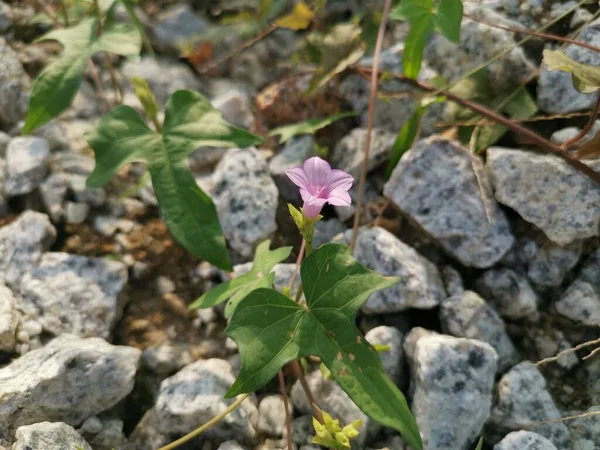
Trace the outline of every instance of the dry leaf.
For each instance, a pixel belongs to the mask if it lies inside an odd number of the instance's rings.
[[[600,133],[599,131],[592,139],[585,143],[580,146],[574,156],[578,159],[586,158],[587,159],[593,159],[600,156]]]
[[[305,3],[301,2],[296,4],[292,12],[287,15],[282,17],[275,22],[278,27],[294,30],[302,30],[308,28],[314,17],[314,13]]]

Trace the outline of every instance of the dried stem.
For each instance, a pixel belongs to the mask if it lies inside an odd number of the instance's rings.
[[[248,398],[250,394],[249,393],[241,396],[235,401],[226,409],[221,413],[208,421],[196,429],[177,440],[165,446],[160,448],[159,450],[171,450],[187,442],[195,437],[199,435],[219,422],[223,419],[230,413],[240,406],[242,402]]]
[[[307,397],[308,400],[312,407],[314,416],[320,423],[324,423],[323,415],[309,386],[307,382],[302,368],[298,360],[294,360],[294,361],[290,363],[292,369],[295,375],[299,380]]]
[[[524,425],[523,428],[526,429],[530,429],[542,425],[547,424],[564,422],[594,416],[600,415],[600,411],[593,411],[575,415],[569,416],[552,419],[547,420],[533,423]]]
[[[569,148],[571,146],[586,136],[587,134],[592,128],[600,110],[600,90],[596,90],[597,96],[592,112],[589,117],[588,121],[584,127],[577,135],[563,143],[562,148],[565,149]]]
[[[353,252],[356,242],[360,220],[361,211],[364,197],[364,192],[368,167],[371,139],[374,117],[374,109],[378,86],[378,77],[379,65],[387,21],[391,4],[391,0],[385,0],[383,12],[379,27],[375,49],[372,66],[370,93],[368,108],[367,125],[367,129],[364,147],[364,156],[357,193],[357,200],[351,239],[350,242],[350,251]]]
[[[568,354],[573,353],[579,350],[593,345],[600,344],[600,338],[590,341],[585,342],[576,346],[562,351],[556,355],[552,357],[546,358],[539,361],[534,365],[538,366],[538,367],[547,363],[557,360],[563,356]]]
[[[473,16],[466,14],[462,15],[474,22],[476,22],[491,27],[515,33],[518,33],[542,38],[575,45],[600,53],[600,48],[580,41],[552,34],[510,27],[486,22],[475,18]]]
[[[123,100],[124,96],[124,92],[123,88],[119,82],[117,78],[116,73],[109,54],[106,52],[104,52],[104,56],[105,64],[109,72],[110,77],[112,85],[116,92],[117,97],[118,95],[117,102],[120,104]]]
[[[288,450],[293,450],[292,433],[291,420],[291,416],[289,408],[287,390],[284,377],[283,371],[279,369],[278,375],[280,387],[280,391],[283,398],[285,411],[287,436],[286,434],[287,444]]]
[[[440,94],[445,96],[449,100],[453,101],[477,113],[486,117],[518,134],[527,138],[531,143],[536,145],[543,150],[561,157],[569,164],[586,176],[596,182],[600,184],[600,174],[567,153],[559,146],[546,139],[533,131],[520,125],[512,120],[482,105],[470,100],[464,99],[448,91],[443,91],[439,92],[435,87],[407,77],[402,74],[390,74],[395,78],[434,95]],[[371,70],[359,68],[355,66],[357,71],[362,74],[365,78],[371,74]]]

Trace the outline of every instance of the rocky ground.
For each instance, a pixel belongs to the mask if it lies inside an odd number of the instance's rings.
[[[416,106],[412,97],[377,101],[364,218],[354,254],[360,262],[384,274],[401,276],[398,284],[369,298],[358,321],[371,344],[389,344],[391,351],[380,354],[389,375],[408,396],[427,449],[470,450],[481,434],[494,450],[532,449],[585,450],[600,448],[600,414],[560,422],[555,419],[600,410],[600,356],[583,359],[594,347],[537,364],[565,349],[600,337],[600,187],[557,157],[531,151],[511,135],[479,157],[472,154],[438,124],[445,118],[446,103],[429,110],[419,139],[386,183],[382,173],[398,129]],[[0,3],[0,151],[0,449],[159,449],[225,409],[224,395],[240,365],[236,345],[223,337],[223,308],[188,312],[187,304],[228,275],[186,253],[170,236],[160,216],[150,183],[124,197],[123,192],[142,178],[145,168],[133,164],[104,189],[88,189],[84,182],[94,166],[93,154],[82,136],[102,114],[91,84],[85,81],[70,111],[30,136],[20,136],[32,80],[57,51],[56,44],[30,44],[44,28],[25,24],[35,11],[23,1]],[[190,2],[139,10],[160,56],[115,62],[126,90],[125,103],[140,108],[127,80],[136,74],[147,79],[161,106],[172,91],[183,88],[201,91],[233,123],[261,134],[275,126],[353,109],[359,113],[311,136],[295,137],[281,147],[272,142],[259,149],[200,149],[189,160],[199,182],[213,197],[239,274],[248,269],[256,245],[270,237],[275,246],[300,244],[285,204],[299,202],[298,194],[283,172],[327,147],[332,165],[359,177],[365,133],[369,83],[351,71],[309,101],[300,94],[307,79],[297,75],[289,59],[301,43],[302,34],[280,29],[231,60],[211,76],[201,76],[175,55],[174,42],[208,30],[217,11],[256,7],[253,1]],[[285,449],[284,402],[273,382],[201,437],[181,448],[210,450]],[[497,89],[535,79],[528,85],[542,114],[564,114],[591,108],[595,97],[575,92],[568,74],[540,67],[543,42],[535,39],[490,65],[490,76]],[[464,19],[460,47],[436,35],[426,47],[423,79],[440,74],[450,81],[516,42],[519,36]],[[403,450],[401,437],[367,418],[334,382],[324,379],[316,366],[307,378],[321,407],[346,423],[363,418],[362,432],[352,448]],[[575,2],[500,1],[464,3],[471,16],[510,26],[535,28],[558,16]],[[312,450],[311,408],[297,382],[291,389],[293,443],[302,450]],[[332,240],[348,241],[354,208],[328,208],[317,228],[315,245]],[[600,47],[600,20],[592,21],[593,4],[567,17],[552,31],[564,34],[587,23],[578,39]],[[559,143],[578,133],[586,117],[533,123],[537,130]],[[400,70],[405,25],[391,26],[381,65],[387,70]],[[600,66],[600,54],[569,44],[566,54],[580,61]],[[285,286],[293,270],[294,252],[287,263],[276,266],[276,285]],[[331,1],[331,7],[343,15],[347,2]],[[387,82],[385,90],[406,90],[402,85]],[[237,43],[233,40],[214,50],[224,52]],[[113,95],[107,73],[102,73],[109,96]],[[600,172],[600,159],[586,162]]]

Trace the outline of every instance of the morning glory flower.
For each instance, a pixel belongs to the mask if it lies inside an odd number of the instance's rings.
[[[326,203],[336,206],[349,206],[351,203],[351,198],[348,192],[353,183],[353,177],[349,174],[341,170],[331,168],[330,164],[324,160],[318,157],[311,157],[304,162],[302,166],[286,170],[286,174],[294,184],[298,186],[304,204],[302,210],[305,217],[313,219],[317,217]]]

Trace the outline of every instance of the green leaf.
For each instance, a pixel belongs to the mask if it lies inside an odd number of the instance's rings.
[[[108,24],[101,36],[96,36],[96,19],[85,19],[73,27],[54,30],[41,37],[38,41],[47,40],[55,40],[61,43],[64,48],[62,55],[44,69],[35,81],[31,93],[28,112],[22,133],[28,133],[52,119],[67,109],[72,102],[82,81],[88,59],[95,53],[99,51],[106,51],[124,56],[135,55],[139,53],[141,44],[139,35],[136,30],[128,25],[120,24]]]
[[[187,156],[199,147],[244,147],[260,143],[261,139],[243,130],[233,127],[223,120],[219,111],[215,110],[205,98],[197,93],[183,90],[173,93],[167,104],[162,134],[158,134],[148,128],[137,112],[129,106],[119,106],[103,116],[97,127],[85,137],[95,152],[96,167],[88,179],[88,187],[99,187],[108,182],[122,165],[134,162],[143,162],[148,165],[157,199],[170,231],[183,247],[198,256],[225,270],[231,270],[227,249],[214,205],[209,196],[200,189],[187,165]]]
[[[434,28],[434,21],[432,15],[423,15],[414,19],[411,23],[410,29],[405,41],[405,48],[402,56],[403,70],[405,76],[414,79],[418,77],[422,61],[424,48]]]
[[[564,52],[560,51],[544,50],[543,55],[543,61],[549,70],[559,70],[571,73],[573,82],[575,89],[582,93],[591,93],[596,91],[600,86],[600,67],[580,63],[568,57]]]
[[[402,0],[398,6],[390,13],[390,18],[393,20],[404,20],[410,23],[413,20],[422,16],[428,16],[433,15],[433,0]]]
[[[435,16],[435,24],[440,33],[449,40],[458,44],[460,41],[460,33],[463,10],[462,0],[440,0],[436,15]]]
[[[135,11],[135,6],[132,0],[120,0],[124,6],[132,22],[138,31],[141,37],[144,47],[149,54],[154,58],[156,58],[155,53],[149,38],[145,30],[144,26],[138,17]]]
[[[334,27],[332,31],[323,38],[321,50],[321,60],[320,65],[309,84],[308,94],[312,93],[325,84],[332,78],[352,64],[356,63],[360,59],[364,53],[364,47],[361,40],[361,28],[353,24],[342,24]]]
[[[421,102],[420,106],[416,108],[416,109],[408,120],[404,124],[400,130],[393,145],[385,175],[388,180],[394,169],[402,157],[411,147],[418,133],[422,118],[429,106],[434,103],[439,103],[445,101],[445,97],[437,97],[433,98],[429,97],[425,97]]]
[[[280,143],[282,144],[294,136],[305,134],[312,134],[321,129],[340,119],[357,115],[357,113],[353,111],[349,112],[345,112],[330,116],[326,118],[318,119],[310,119],[306,121],[294,124],[277,127],[269,132],[269,136],[280,135]]]
[[[271,287],[273,282],[274,274],[270,272],[278,264],[284,261],[291,253],[292,247],[284,247],[271,251],[269,250],[270,240],[267,240],[258,245],[255,254],[253,266],[250,271],[217,286],[205,293],[190,305],[188,309],[207,308],[212,307],[230,299],[225,309],[225,316],[228,317],[233,313],[237,304],[248,294],[253,290],[262,287]]]
[[[483,449],[483,445],[484,441],[482,436],[479,440],[477,446],[475,450],[481,450]]]
[[[258,389],[274,377],[282,366],[289,361],[316,354],[332,373],[336,380],[344,390],[365,413],[375,420],[402,433],[404,440],[416,449],[423,448],[416,424],[403,395],[386,375],[378,354],[355,326],[355,315],[372,292],[394,285],[399,279],[392,277],[385,277],[366,268],[353,259],[347,246],[330,243],[322,246],[307,257],[300,268],[307,303],[305,307],[272,289],[261,288],[253,291],[237,306],[225,333],[239,345],[242,363],[238,377],[227,393],[227,398]]]

